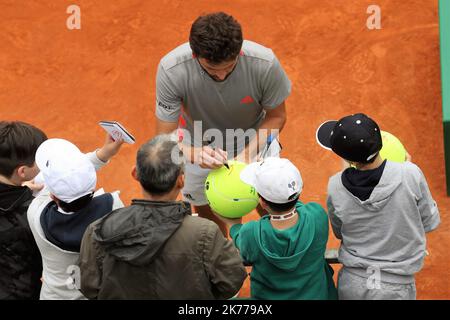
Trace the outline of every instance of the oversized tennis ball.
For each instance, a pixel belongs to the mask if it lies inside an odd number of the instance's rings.
[[[403,145],[398,138],[391,134],[385,131],[381,131],[383,146],[380,152],[380,156],[384,159],[395,162],[401,162],[399,163],[405,162],[406,158],[406,151]]]
[[[230,169],[228,169],[224,166],[220,168],[211,171],[208,176],[205,183],[205,192],[210,206],[213,211],[226,218],[239,218],[249,213],[257,207],[259,199],[255,189],[251,186],[243,182],[240,178],[240,172],[246,167],[245,163],[234,161],[229,161],[228,164]]]

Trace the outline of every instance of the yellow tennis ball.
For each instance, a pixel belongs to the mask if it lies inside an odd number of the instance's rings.
[[[205,191],[208,202],[213,211],[224,217],[231,218],[239,218],[249,213],[257,207],[259,200],[255,188],[243,182],[240,178],[240,172],[246,167],[245,163],[234,161],[229,161],[228,164],[230,169],[228,169],[224,166],[218,169],[213,170],[209,173],[205,183]]]
[[[380,152],[380,156],[384,159],[395,162],[399,162],[401,163],[406,161],[406,151],[403,145],[398,138],[390,133],[385,131],[381,131],[383,146]]]

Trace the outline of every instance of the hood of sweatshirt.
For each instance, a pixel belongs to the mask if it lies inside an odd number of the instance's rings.
[[[4,213],[12,211],[19,207],[25,202],[32,199],[32,194],[31,190],[27,187],[8,185],[0,182],[0,215],[4,214]]]
[[[402,179],[401,172],[396,171],[395,167],[390,161],[385,161],[382,166],[385,166],[371,171],[372,176],[368,175],[363,179],[361,179],[352,185],[350,184],[353,182],[342,174],[342,181],[347,190],[352,194],[355,201],[357,203],[361,206],[370,211],[379,211],[387,204],[392,194],[401,184]],[[364,200],[360,199],[358,191],[365,190],[371,189],[369,198]],[[379,179],[378,183],[374,184],[374,180]],[[344,182],[345,178],[348,180]]]
[[[143,265],[151,262],[166,242],[180,226],[185,216],[191,214],[191,208],[189,203],[180,201],[174,202],[165,202],[141,200],[133,200],[131,206],[114,211],[99,222],[94,230],[94,238],[98,243],[104,247],[105,251],[119,260],[126,261],[131,264],[136,265]]]
[[[315,221],[306,212],[307,208],[299,201],[296,206],[296,210],[299,216],[297,223],[293,226],[287,229],[281,230],[277,230],[271,226],[269,214],[261,218],[260,228],[256,233],[256,239],[265,257],[271,264],[284,271],[291,271],[296,269],[310,248],[315,236]]]

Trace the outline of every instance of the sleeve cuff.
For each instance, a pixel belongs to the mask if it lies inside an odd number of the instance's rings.
[[[94,151],[86,154],[86,156],[94,166],[96,170],[97,171],[110,162],[111,161],[104,162],[98,158],[97,153],[97,151],[100,149],[97,149]]]
[[[180,115],[181,114],[177,113],[168,114],[161,111],[157,107],[155,114],[158,119],[164,122],[167,122],[178,123]]]
[[[427,233],[432,231],[436,229],[437,229],[440,224],[441,221],[440,220],[439,212],[436,212],[431,221],[425,225],[424,226],[424,231]]]

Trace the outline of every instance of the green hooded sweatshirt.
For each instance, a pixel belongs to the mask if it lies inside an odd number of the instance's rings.
[[[230,233],[244,261],[252,265],[251,280],[251,297],[257,299],[282,299],[286,300],[303,299],[311,300],[316,299],[326,300],[331,299],[337,299],[337,293],[332,277],[333,271],[324,258],[329,231],[327,214],[319,204],[315,203],[304,204],[299,201],[295,207],[300,217],[295,225],[287,229],[279,230],[272,227],[269,214],[258,220],[236,225],[231,228]]]

